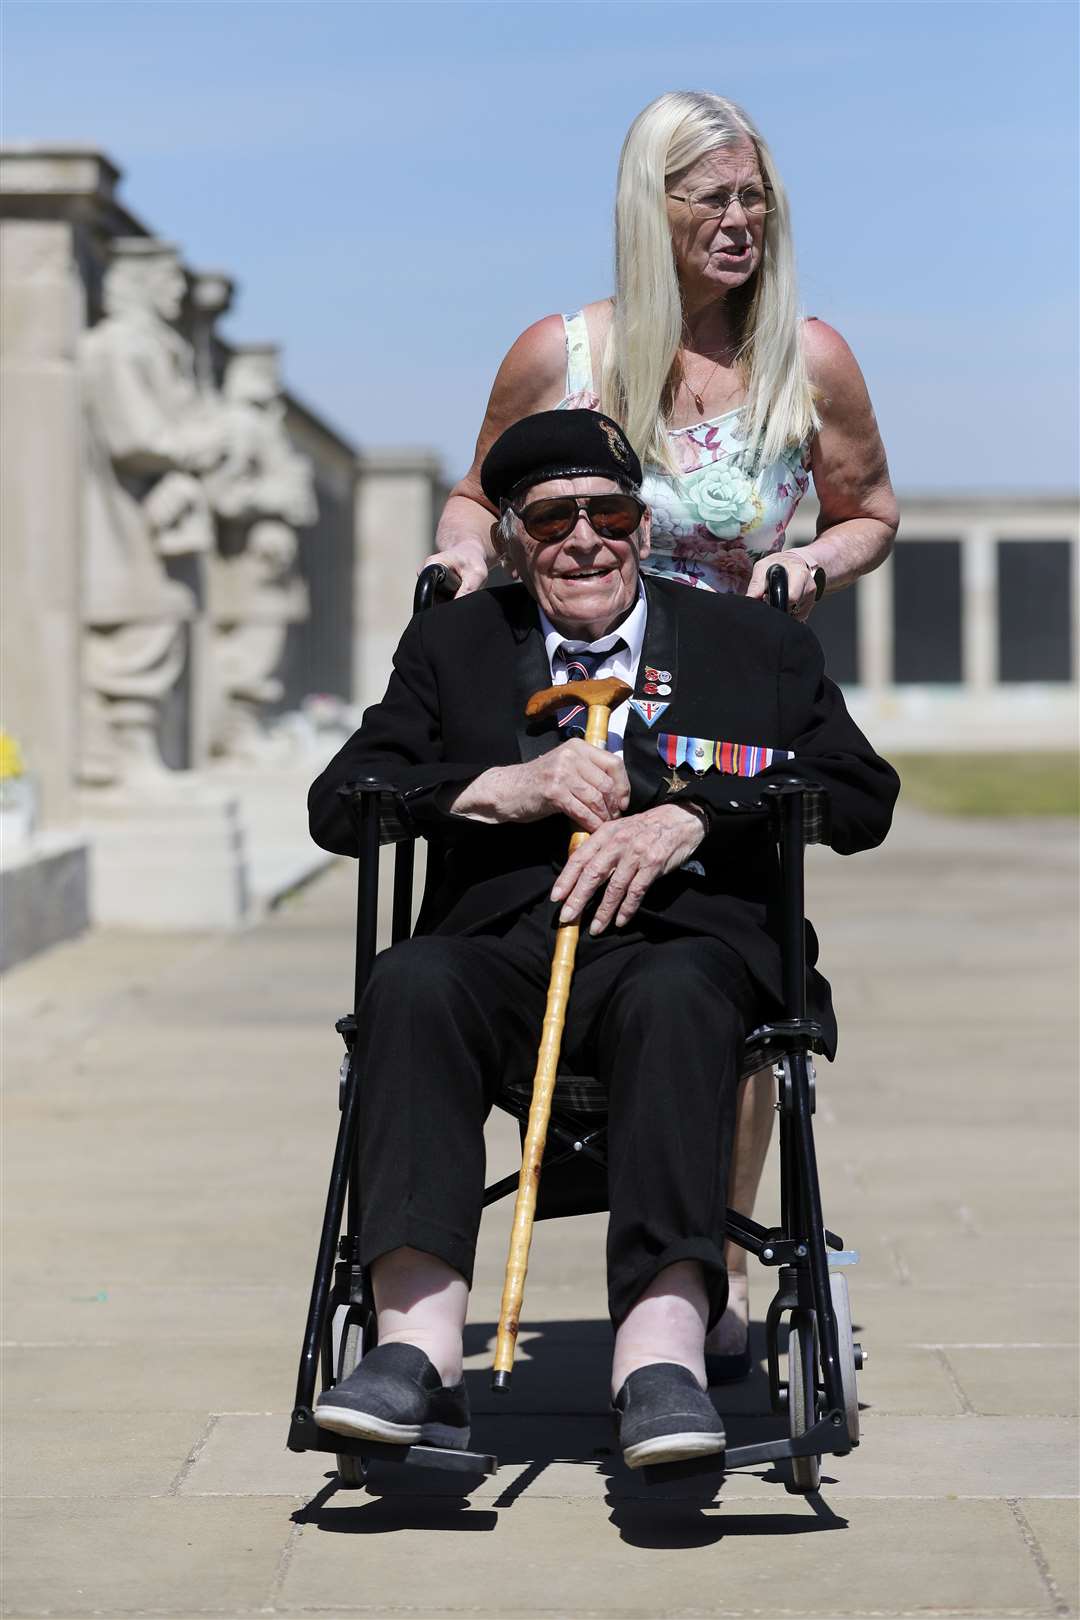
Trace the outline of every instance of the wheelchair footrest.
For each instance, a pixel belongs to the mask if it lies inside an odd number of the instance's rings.
[[[492,1455],[419,1445],[399,1446],[358,1440],[349,1444],[349,1450],[355,1449],[355,1454],[368,1459],[474,1475],[494,1475],[498,1468],[498,1459]],[[337,1452],[342,1449],[339,1444],[332,1447]]]
[[[339,1455],[350,1455],[367,1459],[473,1475],[493,1475],[498,1469],[498,1459],[492,1455],[420,1445],[394,1445],[341,1435],[318,1427],[309,1412],[298,1409],[293,1415],[287,1448],[294,1451],[319,1451]]]
[[[723,1452],[678,1462],[648,1466],[641,1470],[646,1484],[653,1485],[691,1478],[720,1475],[729,1470],[785,1460],[798,1456],[834,1454],[845,1456],[852,1448],[840,1413],[830,1413],[820,1420],[805,1434],[797,1438],[782,1438],[767,1442],[730,1448]]]

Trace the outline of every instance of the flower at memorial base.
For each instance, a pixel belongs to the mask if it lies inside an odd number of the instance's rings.
[[[13,780],[23,776],[25,767],[18,742],[6,731],[0,729],[0,781]]]
[[[684,478],[682,484],[684,497],[711,533],[721,539],[731,539],[752,529],[760,520],[763,508],[752,481],[742,470],[729,461],[714,464]]]

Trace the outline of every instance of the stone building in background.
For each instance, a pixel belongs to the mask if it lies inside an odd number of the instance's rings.
[[[154,928],[234,927],[302,879],[323,859],[306,834],[306,784],[386,680],[388,628],[405,622],[417,563],[429,551],[444,480],[428,451],[360,456],[355,446],[285,389],[275,343],[228,344],[215,328],[237,295],[228,273],[188,267],[179,247],[153,234],[116,197],[119,169],[98,150],[27,146],[0,149],[0,378],[3,410],[0,454],[3,603],[2,729],[17,741],[27,775],[4,778],[0,838],[5,964],[96,921]]]

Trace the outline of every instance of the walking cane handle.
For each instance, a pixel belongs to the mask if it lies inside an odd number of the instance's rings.
[[[614,677],[607,677],[602,679],[571,682],[545,689],[534,694],[526,704],[526,716],[533,718],[565,705],[570,700],[584,704],[590,712],[596,707],[602,707],[610,711],[632,695],[632,688],[624,682]],[[605,720],[603,738],[598,746],[605,746],[607,724]]]

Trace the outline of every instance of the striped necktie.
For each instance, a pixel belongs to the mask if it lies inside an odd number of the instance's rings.
[[[620,636],[608,647],[601,650],[588,649],[571,651],[564,642],[556,651],[556,661],[566,669],[568,683],[595,679],[598,667],[605,662],[612,660],[627,644]],[[580,702],[572,702],[560,708],[557,715],[559,728],[568,735],[585,735],[586,705]]]

